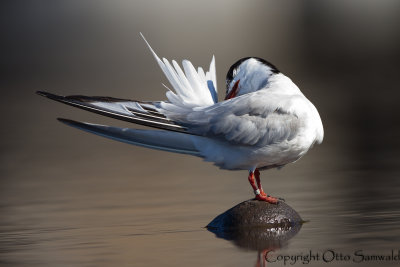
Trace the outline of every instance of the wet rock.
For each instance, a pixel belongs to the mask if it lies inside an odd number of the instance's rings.
[[[265,202],[254,200],[247,200],[237,205],[218,216],[207,225],[207,229],[215,234],[217,237],[232,241],[239,247],[248,249],[261,251],[267,249],[276,249],[282,247],[290,239],[297,234],[301,227],[303,221],[296,211],[284,202],[280,202],[277,204],[272,204]]]
[[[218,216],[207,225],[208,229],[212,228],[221,231],[227,231],[239,228],[255,227],[280,228],[289,227],[297,224],[301,224],[303,221],[296,211],[284,202],[281,201],[277,204],[271,204],[263,201],[251,200],[247,200],[237,205]]]

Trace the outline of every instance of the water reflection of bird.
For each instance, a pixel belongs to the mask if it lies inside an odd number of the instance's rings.
[[[267,262],[271,262],[271,258],[270,260],[269,257],[276,257],[275,253],[283,247],[288,246],[289,240],[295,236],[300,230],[302,226],[300,223],[295,225],[286,227],[266,228],[268,227],[250,227],[246,229],[238,229],[234,231],[220,235],[216,233],[216,236],[232,242],[238,247],[245,250],[256,251],[257,253],[257,261],[255,266],[266,266]]]
[[[156,55],[152,48],[148,45],[155,58],[175,91],[168,90],[166,94],[168,101],[143,102],[107,97],[68,96],[64,97],[42,92],[37,93],[51,99],[90,111],[122,120],[157,128],[162,130],[144,130],[112,127],[60,119],[64,123],[89,132],[120,141],[132,144],[161,150],[198,156],[224,169],[235,170],[249,170],[248,179],[258,200],[277,203],[278,199],[265,194],[261,185],[259,170],[280,167],[299,159],[316,143],[321,143],[323,138],[323,126],[319,115],[315,107],[301,92],[293,82],[270,63],[260,58],[250,57],[241,59],[231,66],[226,77],[226,96],[224,101],[218,102],[215,63],[214,57],[207,73],[201,68],[195,69],[189,61],[185,60],[182,63],[184,70],[174,61],[162,60]]]

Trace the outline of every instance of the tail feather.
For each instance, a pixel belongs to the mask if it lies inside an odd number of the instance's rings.
[[[146,130],[114,127],[88,123],[78,122],[73,120],[58,118],[58,120],[69,126],[111,139],[122,142],[143,147],[178,153],[197,156],[201,156],[198,150],[194,146],[191,140],[191,136],[183,133],[159,130]]]

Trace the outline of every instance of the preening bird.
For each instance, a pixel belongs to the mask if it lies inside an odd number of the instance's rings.
[[[215,63],[213,56],[208,73],[200,67],[196,70],[188,59],[182,62],[183,70],[174,59],[171,64],[166,58],[160,59],[142,35],[142,36],[173,89],[166,92],[167,101],[139,101],[105,97],[93,97],[77,95],[61,96],[39,91],[38,94],[63,103],[103,115],[122,120],[155,128],[159,130],[147,130],[115,127],[81,122],[64,119],[58,119],[70,126],[92,133],[122,142],[145,147],[200,157],[223,169],[249,171],[248,179],[253,189],[257,200],[277,203],[278,199],[265,194],[260,181],[260,170],[281,167],[302,157],[314,144],[322,142],[324,133],[321,119],[315,106],[307,99],[293,82],[273,65],[264,59],[253,57],[242,58],[231,66],[226,77],[226,98],[218,103]]]

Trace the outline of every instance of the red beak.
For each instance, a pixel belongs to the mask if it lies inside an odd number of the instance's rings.
[[[237,80],[233,87],[226,97],[225,96],[225,100],[231,99],[237,96],[239,89],[239,84],[240,80],[241,79]]]

